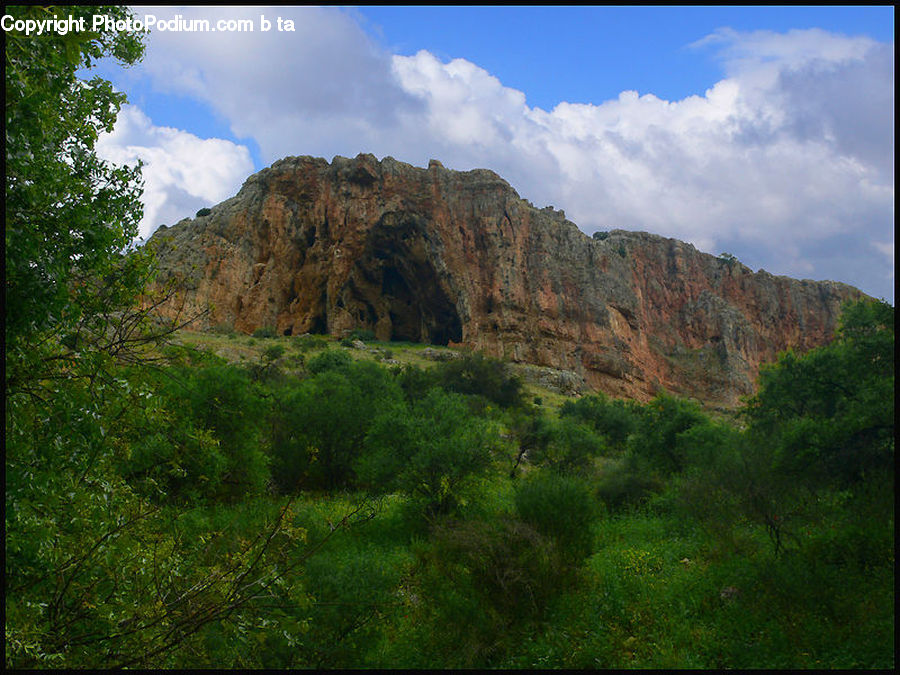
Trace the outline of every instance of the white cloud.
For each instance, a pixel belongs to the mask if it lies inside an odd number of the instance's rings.
[[[176,8],[166,7],[142,10],[160,17],[182,15],[186,21],[204,18],[213,24],[220,19],[249,19],[255,22],[254,32],[153,33],[143,64],[158,90],[189,95],[202,100],[228,121],[237,138],[255,138],[267,163],[290,154],[327,155],[372,152],[390,155],[391,139],[402,136],[401,114],[419,109],[417,99],[402,90],[392,74],[390,56],[377,49],[350,15],[333,8],[298,7],[198,7]],[[294,20],[295,31],[259,31],[260,15],[272,21],[278,17]]]
[[[425,50],[411,56],[390,55],[373,44],[351,15],[333,8],[203,8],[162,8],[155,13],[214,19],[281,15],[295,20],[296,33],[154,33],[143,65],[157,88],[199,98],[228,120],[236,137],[256,139],[266,164],[285,155],[350,156],[366,151],[423,166],[431,156],[456,169],[492,168],[538,205],[555,204],[587,232],[614,227],[646,230],[690,241],[708,252],[730,251],[747,263],[777,273],[846,280],[876,295],[892,297],[892,265],[874,244],[893,245],[893,46],[818,30],[742,33],[723,28],[695,45],[716,50],[727,75],[701,95],[673,101],[627,91],[614,100],[589,104],[560,103],[551,111],[528,107],[524,93],[508,87],[479,66],[460,58],[445,63]]]
[[[134,165],[139,160],[143,160],[144,196],[144,216],[140,224],[140,236],[145,239],[161,224],[171,224],[185,217],[192,216],[200,208],[213,205],[235,194],[245,178],[254,168],[247,148],[222,139],[201,139],[194,135],[174,128],[154,126],[149,118],[135,106],[125,106],[120,113],[112,133],[102,135],[97,144],[98,154],[104,159],[120,164]]]

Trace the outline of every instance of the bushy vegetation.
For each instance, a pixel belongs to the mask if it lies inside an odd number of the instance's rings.
[[[143,668],[892,668],[894,664],[894,308],[874,301],[850,304],[833,343],[802,355],[789,352],[761,371],[758,393],[732,419],[712,418],[698,405],[662,393],[645,406],[592,394],[560,405],[535,405],[506,363],[477,354],[430,365],[387,368],[322,336],[275,337],[255,342],[256,357],[237,362],[168,340],[177,324],[161,327],[147,312],[152,255],[120,253],[135,233],[139,210],[133,172],[104,165],[92,154],[98,128],[111,125],[121,98],[100,80],[91,89],[80,86],[74,73],[105,53],[132,63],[141,53],[139,37],[120,33],[49,35],[44,43],[7,35],[7,275],[5,567],[6,667],[19,669],[136,667]],[[124,19],[125,8],[69,8],[77,15],[102,11]],[[16,10],[18,16],[39,16],[36,8]]]

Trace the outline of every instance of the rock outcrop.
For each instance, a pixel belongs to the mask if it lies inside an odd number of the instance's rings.
[[[752,393],[759,366],[787,347],[803,350],[825,343],[833,335],[842,301],[864,297],[861,292],[842,283],[801,281],[750,270],[737,261],[702,253],[689,244],[645,233],[615,230],[589,238],[557,210],[535,208],[491,170],[450,171],[433,159],[426,170],[386,158],[361,155],[354,159],[287,158],[248,178],[238,194],[197,219],[186,219],[153,235],[161,267],[160,284],[175,275],[185,280],[182,296],[166,311],[208,312],[197,329],[226,324],[246,333],[268,325],[284,336],[326,332],[337,335],[354,328],[372,329],[377,338],[462,346],[515,361],[571,371],[592,386],[613,395],[647,400],[660,388],[720,405],[736,405],[741,395]]]

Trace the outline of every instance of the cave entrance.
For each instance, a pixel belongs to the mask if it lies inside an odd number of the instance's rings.
[[[358,262],[345,289],[349,291],[347,300],[357,308],[356,314],[369,329],[390,323],[390,340],[446,345],[451,341],[458,342],[462,341],[462,322],[446,283],[441,280],[430,257],[424,222],[412,217],[396,219],[386,216],[371,232],[366,252]]]
[[[421,342],[445,346],[451,341],[459,342],[462,338],[462,324],[455,306],[440,286],[434,270],[430,266],[426,268],[416,265],[414,270],[405,273],[393,265],[387,265],[383,268],[382,287],[382,297],[387,305],[391,328],[391,339],[398,341]]]

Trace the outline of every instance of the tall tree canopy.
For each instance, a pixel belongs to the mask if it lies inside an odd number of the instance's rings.
[[[99,76],[86,79],[79,76],[103,57],[112,57],[124,64],[133,64],[144,54],[143,33],[121,31],[69,31],[62,35],[52,31],[30,36],[14,29],[5,35],[6,163],[5,221],[7,392],[18,390],[27,381],[44,374],[53,346],[62,342],[74,348],[93,317],[115,304],[124,305],[141,287],[145,268],[136,257],[124,258],[122,254],[135,238],[142,213],[140,167],[117,167],[99,158],[94,149],[100,132],[111,130],[125,97]],[[83,18],[88,30],[96,13],[124,20],[131,12],[123,7],[10,7],[7,11],[17,19]]]

